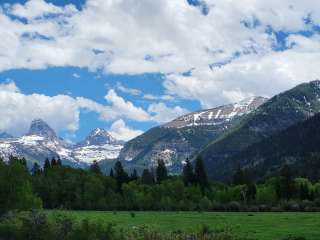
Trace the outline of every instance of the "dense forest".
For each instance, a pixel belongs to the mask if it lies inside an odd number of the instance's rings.
[[[289,165],[284,165],[278,175],[258,183],[254,182],[249,171],[240,169],[234,174],[232,183],[226,184],[209,181],[201,158],[197,158],[194,167],[189,160],[185,165],[181,176],[169,176],[164,161],[158,161],[158,166],[154,169],[145,169],[140,177],[135,170],[129,174],[124,170],[121,163],[117,162],[108,176],[102,174],[98,163],[94,162],[88,170],[76,169],[62,165],[60,159],[46,160],[42,168],[36,162],[31,171],[28,170],[24,159],[11,157],[9,162],[0,161],[0,208],[2,213],[14,209],[23,210],[37,208],[56,209],[91,210],[131,210],[182,211],[309,211],[316,211],[320,209],[320,182],[313,179],[313,181],[301,176]]]

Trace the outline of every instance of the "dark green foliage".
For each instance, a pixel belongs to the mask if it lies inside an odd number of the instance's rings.
[[[41,169],[38,163],[36,161],[33,165],[32,170],[31,168],[32,175],[36,175],[41,173]]]
[[[62,166],[62,162],[60,157],[58,157],[57,162],[57,166]]]
[[[37,171],[38,167],[34,167],[32,176],[21,159],[12,157],[8,164],[0,161],[0,208],[2,213],[12,209],[23,210],[41,207],[41,199],[44,208],[51,209],[59,208],[81,210],[127,210],[134,211],[151,210],[174,211],[269,211],[275,209],[293,211],[314,211],[320,209],[320,184],[301,177],[297,178],[293,173],[289,165],[284,166],[279,176],[262,183],[256,184],[251,180],[247,171],[238,171],[239,179],[234,184],[228,185],[220,183],[213,183],[208,181],[202,161],[199,157],[195,164],[195,175],[191,164],[187,163],[190,167],[186,168],[183,176],[170,176],[156,185],[154,171],[144,170],[140,178],[134,170],[130,178],[118,162],[113,169],[117,169],[114,177],[106,176],[91,170],[76,169],[64,166],[51,167],[45,171]],[[186,178],[188,170],[191,175]]]
[[[134,181],[138,180],[138,174],[136,169],[134,169],[130,177],[130,181]]]
[[[51,168],[51,166],[50,162],[48,158],[46,158],[44,165],[43,169],[44,167],[44,171],[45,171]]]
[[[120,161],[117,161],[114,167],[115,172],[114,175],[115,178],[117,182],[118,186],[118,191],[121,192],[122,192],[122,184],[127,182],[129,181],[129,177],[127,173],[124,169]]]
[[[12,157],[9,162],[8,165],[2,162],[0,164],[0,214],[12,209],[25,210],[33,208],[37,208],[41,207],[41,200],[37,197],[35,195],[32,190],[32,186],[30,181],[31,177],[25,165],[23,160],[16,158]]]
[[[153,173],[153,172],[148,169],[144,169],[141,176],[141,180],[142,184],[151,185],[153,185],[155,183],[155,179]]]
[[[97,161],[94,160],[92,164],[90,166],[90,171],[96,174],[102,174],[100,167]]]
[[[51,167],[56,167],[57,166],[57,162],[54,156],[51,160]]]
[[[114,173],[112,167],[110,170],[109,176],[113,178],[114,177]]]
[[[198,156],[195,162],[195,174],[194,172],[195,178],[195,182],[200,185],[202,189],[207,188],[209,185],[207,174],[205,170],[202,158],[199,156]]]
[[[279,198],[282,199],[288,200],[293,196],[294,190],[294,177],[291,169],[289,165],[285,164],[281,170],[278,182],[278,186],[277,193]]]
[[[156,177],[157,183],[160,183],[168,178],[168,174],[166,166],[163,160],[158,160],[158,165],[156,169]]]
[[[183,170],[183,180],[185,184],[186,185],[190,185],[194,183],[195,182],[195,178],[192,164],[188,158],[186,161],[185,167],[184,165]]]
[[[238,169],[234,175],[233,178],[233,184],[238,185],[248,184],[247,183],[247,179],[245,171],[244,171],[240,168],[238,168]]]

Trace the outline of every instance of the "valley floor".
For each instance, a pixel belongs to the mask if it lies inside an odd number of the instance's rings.
[[[63,214],[68,216],[79,222],[84,219],[105,223],[114,223],[118,227],[127,229],[145,225],[153,226],[163,232],[169,232],[181,230],[190,232],[199,229],[202,225],[206,225],[212,230],[216,230],[229,228],[238,235],[260,240],[278,240],[289,239],[288,236],[302,237],[307,240],[320,240],[320,213],[209,213],[187,212],[122,212],[76,211],[58,211],[48,211],[49,218],[54,218],[56,215]]]

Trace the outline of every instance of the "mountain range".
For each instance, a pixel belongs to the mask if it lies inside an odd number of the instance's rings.
[[[53,129],[41,119],[37,119],[32,122],[28,133],[20,137],[14,137],[6,133],[0,133],[0,156],[7,158],[11,155],[25,156],[29,163],[36,161],[41,163],[48,157],[59,156],[65,164],[77,167],[86,167],[95,160],[99,161],[104,171],[108,171],[114,164],[119,159],[127,169],[136,169],[140,172],[145,168],[151,168],[156,166],[158,160],[163,159],[171,174],[179,174],[186,160],[194,161],[199,155],[203,159],[208,175],[212,179],[226,181],[230,180],[237,169],[242,168],[252,169],[258,179],[275,173],[284,162],[290,161],[299,166],[304,164],[305,157],[320,151],[320,143],[317,137],[317,131],[311,131],[319,123],[320,103],[320,81],[314,81],[302,84],[269,99],[262,97],[251,97],[238,103],[230,104],[187,114],[165,124],[152,128],[141,135],[125,143],[112,137],[107,130],[98,128],[93,130],[84,140],[72,145],[57,137]],[[291,156],[295,159],[289,161]]]
[[[25,157],[30,166],[34,161],[43,164],[45,158],[60,157],[64,164],[76,167],[86,167],[94,161],[108,160],[112,160],[118,157],[120,151],[123,146],[123,142],[117,140],[110,135],[106,130],[98,128],[93,130],[86,139],[76,144],[70,144],[63,140],[58,138],[54,130],[44,121],[40,119],[34,119],[31,124],[28,133],[20,137],[13,137],[6,133],[0,134],[0,154],[4,159],[8,159],[10,155]]]
[[[157,160],[161,159],[165,162],[171,173],[180,173],[183,164],[187,158],[192,159],[197,153],[201,149],[209,143],[221,136],[225,133],[237,126],[246,115],[253,111],[268,99],[261,97],[253,97],[244,100],[238,103],[221,106],[216,108],[199,111],[182,116],[166,124],[153,128],[141,135],[126,143],[120,153],[119,159],[124,162],[130,161],[130,165],[138,169],[155,166],[157,164]]]

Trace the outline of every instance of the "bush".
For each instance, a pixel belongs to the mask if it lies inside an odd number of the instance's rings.
[[[215,230],[210,229],[208,225],[202,225],[198,232],[192,233],[186,233],[180,230],[173,232],[162,232],[155,228],[143,226],[125,230],[121,229],[116,229],[112,224],[104,225],[84,220],[80,223],[76,224],[70,219],[62,215],[57,215],[50,219],[50,221],[45,213],[40,211],[30,211],[32,212],[22,214],[12,213],[6,215],[0,222],[0,239],[11,240],[137,240],[135,239],[144,240],[247,240],[244,238],[240,238],[234,234],[229,229]]]
[[[228,211],[235,212],[239,212],[241,209],[241,205],[240,203],[236,201],[233,201],[225,205],[225,210]]]

